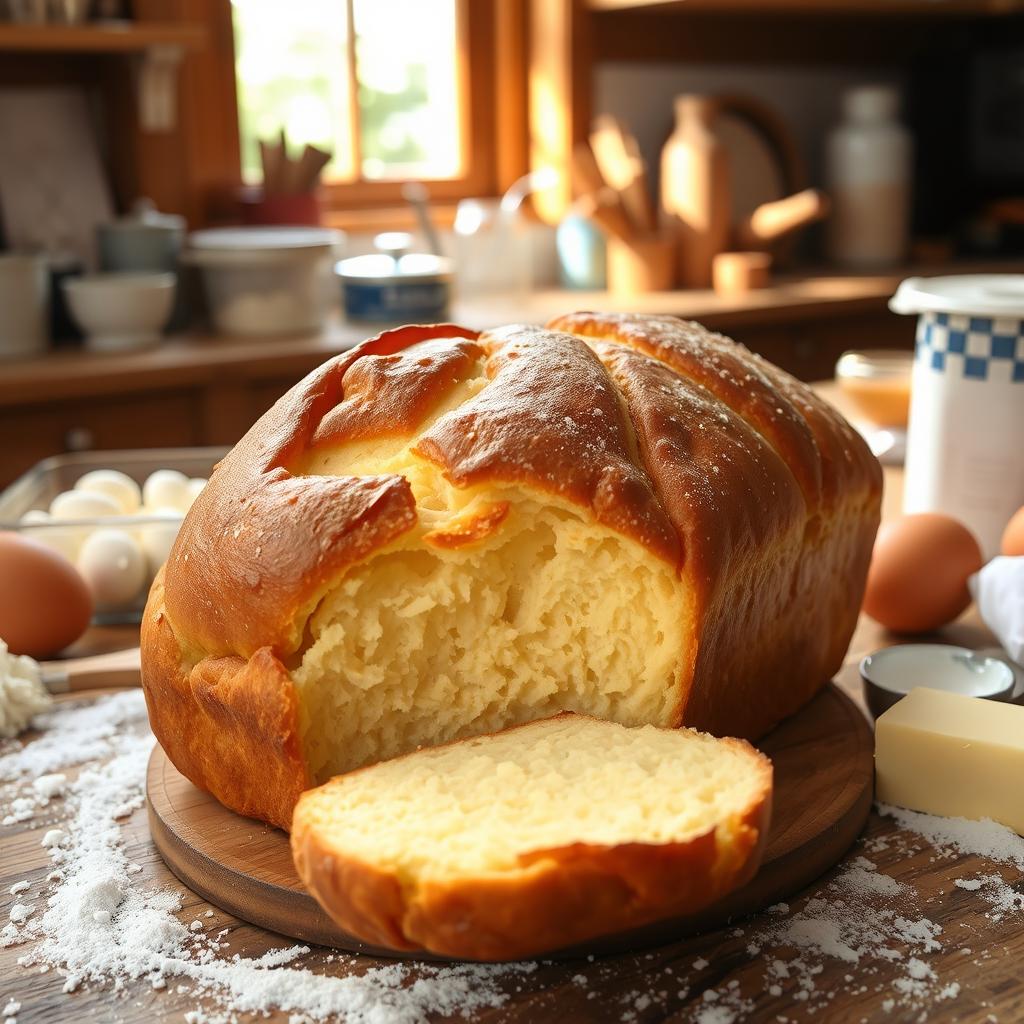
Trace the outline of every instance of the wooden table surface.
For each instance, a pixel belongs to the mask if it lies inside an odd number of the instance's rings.
[[[985,903],[952,883],[956,878],[999,870],[976,857],[941,858],[922,840],[907,848],[892,820],[873,813],[866,831],[844,860],[867,855],[882,873],[914,886],[919,913],[942,927],[942,951],[926,957],[942,984],[959,984],[958,996],[912,1008],[892,999],[907,976],[908,958],[892,962],[877,957],[858,964],[824,956],[809,993],[805,976],[778,977],[772,949],[758,950],[750,941],[779,918],[763,913],[724,929],[637,954],[565,963],[541,963],[529,974],[508,972],[499,983],[509,995],[505,1005],[479,1013],[473,1020],[522,1024],[562,1021],[627,1022],[698,1021],[702,1024],[729,1024],[736,1019],[763,1022],[815,1021],[839,1022],[924,1020],[978,1022],[1024,1020],[1024,928],[1020,914],[993,921],[985,917]],[[22,1003],[17,1024],[75,1020],[135,1022],[177,1021],[200,1004],[195,995],[176,991],[173,983],[155,993],[146,980],[129,984],[119,994],[102,987],[64,995],[57,972],[41,973],[16,966],[27,946],[0,949],[0,1003],[12,998]],[[15,898],[7,894],[11,885],[24,877],[37,881],[50,869],[36,823],[0,827],[0,920],[5,921]],[[181,920],[199,919],[210,933],[228,928],[226,955],[255,956],[293,943],[244,923],[188,893]],[[132,859],[144,866],[139,879],[144,886],[179,886],[150,843],[144,809],[135,812],[124,827]],[[896,639],[862,617],[838,682],[859,702],[860,694],[855,663],[864,653]],[[941,637],[976,648],[994,643],[971,609]],[[335,976],[360,971],[373,961],[329,962],[327,950],[313,949],[292,964]],[[82,651],[114,647],[132,639],[131,630],[93,631],[79,646]],[[794,912],[816,896],[826,896],[835,869],[789,902]],[[898,511],[899,471],[887,470],[887,515]],[[269,1019],[285,1022],[289,1014],[279,1013]],[[796,951],[788,948],[783,958],[791,961]]]

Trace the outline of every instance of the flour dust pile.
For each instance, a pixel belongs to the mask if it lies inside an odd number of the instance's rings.
[[[239,1014],[284,1010],[297,1021],[338,1019],[355,1024],[415,1024],[434,1015],[450,1016],[498,1006],[506,999],[497,981],[532,971],[534,966],[417,968],[415,979],[402,964],[369,969],[357,976],[335,977],[288,965],[309,951],[301,945],[273,951],[258,958],[224,957],[224,933],[209,935],[202,920],[182,920],[184,894],[175,889],[147,889],[137,882],[143,867],[131,859],[122,832],[122,822],[143,804],[146,765],[153,745],[141,691],[128,691],[81,706],[64,706],[35,720],[43,735],[23,747],[12,742],[0,749],[0,780],[4,781],[5,824],[60,817],[59,826],[39,828],[53,868],[44,879],[26,879],[13,886],[9,920],[0,934],[0,945],[27,947],[19,962],[25,967],[54,971],[67,994],[83,986],[102,986],[116,993],[141,978],[155,990],[184,986],[197,1002],[189,1017],[193,1023],[234,1020]],[[85,765],[72,780],[64,772]]]

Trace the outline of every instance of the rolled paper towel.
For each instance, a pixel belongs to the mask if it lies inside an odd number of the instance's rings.
[[[993,559],[978,572],[969,578],[969,589],[976,602],[983,621],[994,632],[1011,659],[1018,663],[1024,663],[1024,556],[1013,557],[1001,556]]]

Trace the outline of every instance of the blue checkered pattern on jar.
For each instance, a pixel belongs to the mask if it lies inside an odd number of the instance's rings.
[[[1012,318],[972,317],[966,315],[928,312],[919,317],[917,331],[916,358],[936,371],[981,381],[990,380],[1004,382],[1024,383],[1024,321]]]

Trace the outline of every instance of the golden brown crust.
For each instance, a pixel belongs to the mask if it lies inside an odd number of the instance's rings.
[[[692,585],[705,592],[729,572],[733,561],[770,546],[798,524],[802,527],[807,510],[792,473],[771,446],[748,423],[708,391],[675,373],[667,366],[618,343],[595,342],[594,349],[623,395],[637,436],[640,459],[683,545],[685,574]]]
[[[198,786],[209,791],[225,805],[244,815],[261,818],[288,830],[294,806],[301,793],[312,785],[300,750],[297,705],[293,681],[284,667],[268,648],[258,649],[248,661],[239,657],[206,658],[191,667],[182,662],[181,649],[164,609],[164,573],[162,569],[154,581],[142,623],[141,653],[145,694],[152,730],[178,770]]]
[[[350,363],[344,375],[342,400],[323,417],[312,436],[311,446],[321,447],[342,442],[409,434],[457,384],[466,378],[475,364],[483,355],[481,348],[471,340],[452,340],[463,330],[446,324],[443,342],[419,341],[416,359],[402,358],[397,352],[384,355],[367,354]]]
[[[632,401],[630,412],[640,434],[648,423],[648,470],[691,558],[699,560],[700,570],[684,562],[683,579],[700,594],[695,620],[696,660],[683,684],[681,722],[715,734],[757,738],[803,705],[839,669],[856,625],[869,558],[880,516],[881,468],[863,440],[836,411],[804,384],[729,339],[675,318],[581,313],[555,319],[549,326],[588,337],[627,395],[643,384],[645,393]],[[674,412],[669,401],[659,409],[657,379],[643,355],[652,357],[691,388],[706,393],[703,405],[691,396]],[[697,438],[709,437],[693,464],[680,464],[669,438],[695,429]],[[733,430],[715,409],[725,407],[748,424],[748,433],[726,450],[720,433]],[[778,460],[787,466],[804,497],[803,508],[795,509],[793,487],[780,474]],[[716,478],[727,478],[716,505],[712,502]],[[748,436],[752,431],[766,443],[759,446]],[[679,484],[689,474],[698,486]],[[778,458],[764,452],[769,444]]]
[[[415,451],[439,465],[451,482],[460,487],[489,483],[521,483],[555,495],[589,511],[597,522],[632,537],[674,565],[680,560],[679,541],[631,447],[631,428],[616,390],[599,360],[581,340],[531,327],[514,327],[483,334],[480,341],[491,352],[486,367],[491,382],[480,394],[436,422],[418,441]]]
[[[344,570],[416,525],[415,501],[404,477],[339,477],[298,475],[323,421],[345,407],[345,381],[357,362],[392,356],[395,352],[432,337],[465,337],[465,329],[442,325],[434,327],[410,327],[384,333],[331,360],[305,378],[273,406],[219,464],[183,524],[169,558],[166,573],[167,610],[186,649],[209,655],[237,655],[247,658],[266,645],[283,658],[298,648],[306,618],[323,592]],[[451,366],[443,360],[437,377],[438,391],[450,377]],[[396,401],[392,408],[411,416],[418,403]],[[368,375],[356,370],[358,389],[364,388]],[[356,406],[363,404],[363,390],[357,390]]]
[[[551,329],[620,343],[668,364],[679,374],[704,387],[762,433],[789,465],[809,503],[816,503],[822,488],[821,459],[811,429],[802,414],[765,376],[760,365],[752,362],[749,351],[729,339],[709,331],[699,324],[667,316],[647,316],[635,314],[599,314],[583,312],[555,318],[546,325]]]
[[[423,535],[423,543],[442,549],[452,549],[476,543],[495,533],[507,517],[510,507],[508,502],[503,501],[486,505],[474,514],[461,517],[446,527],[429,531]]]
[[[530,957],[572,946],[592,938],[627,931],[658,920],[698,913],[751,879],[760,863],[770,822],[772,774],[770,762],[760,753],[761,785],[746,812],[719,835],[715,829],[686,841],[660,844],[631,843],[612,846],[577,843],[521,855],[519,868],[488,875],[402,885],[397,875],[335,849],[299,809],[292,834],[292,851],[300,878],[328,914],[345,930],[365,942],[405,951],[423,950],[467,960],[498,961]],[[749,749],[742,741],[726,740]]]
[[[165,699],[199,705],[191,686],[174,680],[204,665],[196,679],[230,677],[260,693],[283,690],[282,674],[299,658],[310,613],[346,572],[418,525],[412,488],[403,476],[318,476],[310,463],[352,441],[419,436],[416,449],[460,488],[514,485],[547,493],[607,527],[628,535],[673,566],[693,599],[679,648],[691,652],[666,684],[677,691],[678,720],[717,733],[757,737],[803,704],[838,668],[854,627],[880,506],[880,468],[858,435],[807,387],[729,340],[673,318],[575,314],[553,321],[558,331],[518,327],[482,334],[447,325],[389,330],[319,368],[277,403],[221,463],[184,523],[167,565],[163,595],[146,613],[166,615],[168,630],[154,632],[143,685],[158,717]],[[286,824],[298,785],[301,749],[276,763],[284,774],[265,787],[259,778],[239,797],[227,770],[219,775],[186,740],[183,711],[180,724],[162,726],[166,750],[181,770],[229,804]],[[474,543],[502,525],[501,501],[423,538],[441,548]],[[462,382],[472,379],[471,397],[434,419]]]

